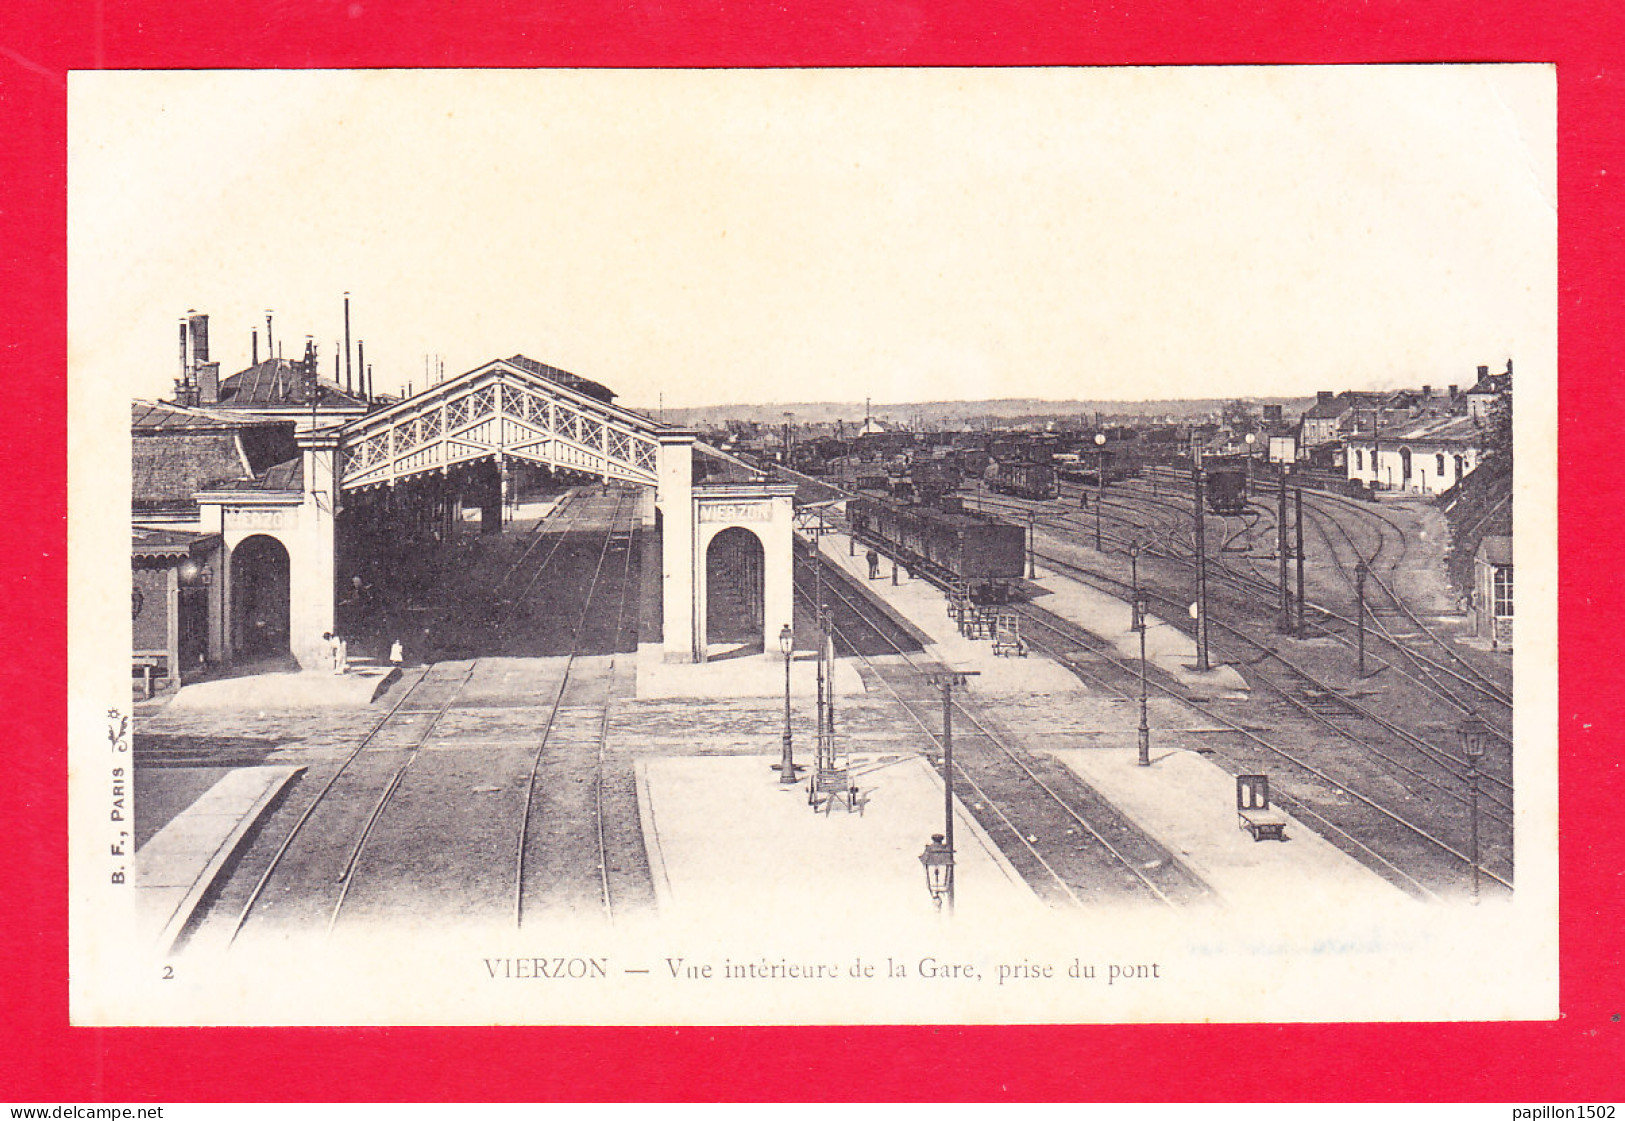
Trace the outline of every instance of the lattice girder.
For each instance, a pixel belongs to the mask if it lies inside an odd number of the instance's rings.
[[[347,490],[388,484],[491,456],[506,457],[597,475],[605,479],[649,486],[657,485],[659,449],[655,423],[645,416],[590,398],[499,359],[382,411],[353,421],[340,433],[340,486]]]

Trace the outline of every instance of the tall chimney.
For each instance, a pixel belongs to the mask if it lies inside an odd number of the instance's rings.
[[[350,316],[350,294],[345,291],[344,296],[345,357],[345,387],[347,392],[352,389],[352,375],[350,343],[351,339]]]
[[[251,336],[252,356],[251,365],[257,366],[259,362],[258,353],[258,335],[257,328],[251,330]]]
[[[274,359],[278,356],[275,347],[272,323],[273,319],[273,313],[271,309],[267,309],[265,314],[267,333],[267,349],[268,357]]]
[[[193,365],[209,362],[208,321],[208,315],[189,311],[188,320],[192,351]]]
[[[175,393],[176,403],[184,407],[196,405],[195,394],[192,381],[192,371],[188,358],[188,320],[182,316],[179,325],[179,342],[180,376],[175,383]]]
[[[220,363],[216,361],[198,363],[195,368],[197,384],[198,404],[209,406],[219,404],[219,377]]]
[[[356,342],[358,354],[358,366],[362,377],[365,381],[367,368],[364,355],[364,342],[359,340]],[[366,385],[366,391],[365,395],[369,401],[371,400],[370,383]]]

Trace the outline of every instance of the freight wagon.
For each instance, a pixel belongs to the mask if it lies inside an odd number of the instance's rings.
[[[1057,497],[1057,485],[1055,469],[1051,463],[1014,460],[995,461],[989,480],[990,487],[998,492],[1030,499],[1046,500]]]
[[[968,586],[972,599],[979,603],[1008,602],[1026,573],[1026,527],[980,514],[899,503],[869,496],[860,496],[848,500],[847,515],[855,536],[862,542],[873,545],[917,573],[945,584],[961,582]]]
[[[1219,515],[1239,515],[1245,511],[1248,500],[1247,485],[1250,472],[1246,457],[1212,457],[1203,461],[1207,507],[1211,513]]]

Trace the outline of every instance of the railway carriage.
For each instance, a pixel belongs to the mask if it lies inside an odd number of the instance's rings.
[[[1239,515],[1247,509],[1249,466],[1243,457],[1214,457],[1203,461],[1207,504],[1209,512],[1219,515]]]
[[[941,582],[964,582],[977,602],[1008,602],[1026,571],[1026,527],[984,515],[901,503],[861,495],[848,501],[847,515],[857,539],[879,547],[915,571]]]
[[[1055,467],[1049,462],[1036,462],[1021,460],[1001,460],[995,462],[989,482],[994,491],[1029,499],[1046,500],[1055,498],[1058,494]]]

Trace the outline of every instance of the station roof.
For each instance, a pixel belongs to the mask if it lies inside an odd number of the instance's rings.
[[[1508,566],[1513,565],[1512,536],[1491,535],[1483,538],[1480,544],[1477,555],[1486,563],[1497,566]]]
[[[544,378],[576,392],[606,403],[612,403],[617,395],[607,387],[597,382],[531,359],[521,354],[516,354],[507,360],[510,364],[536,376]]]
[[[168,559],[181,559],[206,553],[218,543],[220,535],[213,533],[201,533],[164,529],[144,529],[136,527],[132,529],[131,559],[159,560]]]

